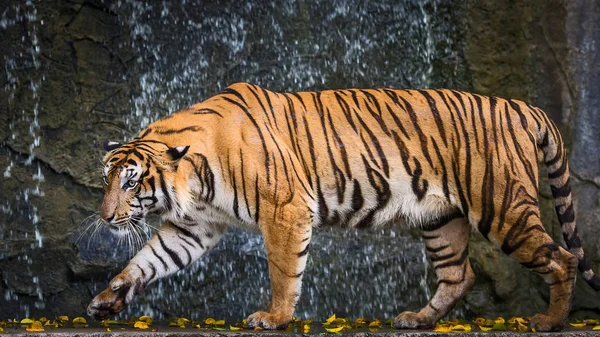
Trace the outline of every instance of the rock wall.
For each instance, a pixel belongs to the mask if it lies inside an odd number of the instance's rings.
[[[281,6],[219,1],[198,8],[194,3],[161,5],[138,1],[43,1],[16,6],[7,0],[0,0],[0,8],[8,8],[0,21],[0,84],[0,169],[5,169],[0,185],[0,318],[18,315],[82,315],[88,302],[122,266],[131,252],[100,229],[90,238],[93,227],[77,241],[86,227],[84,219],[98,208],[102,195],[98,171],[102,152],[94,146],[104,139],[125,140],[150,121],[205,98],[236,81],[254,82],[275,90],[295,90],[352,87],[447,87],[527,100],[544,109],[559,126],[569,147],[578,225],[588,256],[599,271],[600,167],[599,106],[597,30],[585,30],[582,23],[600,20],[599,6],[592,1],[541,1],[525,2],[469,1],[456,5],[449,1],[414,2],[398,6],[380,2],[349,1],[344,4],[297,2],[284,2]],[[423,263],[423,251],[414,233],[348,234],[327,231],[319,235],[312,250],[299,313],[323,316],[335,311],[349,315],[390,317],[403,309],[417,309],[433,286],[432,270]],[[159,318],[171,315],[232,317],[238,319],[268,303],[268,284],[259,236],[233,231],[214,253],[194,266],[193,270],[156,285],[130,309],[129,314],[153,311]],[[529,315],[546,309],[549,292],[539,277],[527,271],[474,233],[470,253],[479,281],[454,315]],[[574,304],[574,315],[600,315],[599,297],[583,282],[578,282]],[[560,241],[560,231],[553,208],[549,190],[545,184],[541,191],[544,225]],[[331,257],[332,249],[342,253],[340,259]],[[358,262],[371,253],[372,263]],[[333,248],[334,241],[345,242]],[[377,279],[377,287],[368,280]]]
[[[543,109],[558,126],[568,147],[577,225],[586,254],[597,267],[600,261],[598,220],[600,215],[600,181],[598,156],[590,153],[600,146],[599,115],[597,98],[600,88],[594,80],[599,74],[595,45],[600,37],[597,30],[587,29],[585,23],[597,19],[600,7],[592,1],[540,1],[522,2],[468,1],[465,14],[466,25],[464,42],[466,62],[469,66],[474,91],[486,94],[524,99]],[[499,251],[485,244],[478,234],[473,236],[479,237],[471,249],[473,259],[489,284],[479,282],[475,289],[466,299],[472,312],[493,313],[495,309],[488,307],[487,301],[493,298],[506,313],[523,314],[545,310],[548,300],[548,292],[540,277],[529,272]],[[580,278],[576,286],[573,310],[575,316],[600,315],[599,296]],[[560,226],[555,214],[551,193],[542,170],[542,187],[540,191],[542,220],[547,230],[557,241],[563,243]]]

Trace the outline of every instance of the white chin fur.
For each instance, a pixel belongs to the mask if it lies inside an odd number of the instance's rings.
[[[128,230],[127,226],[121,226],[117,227],[110,225],[108,226],[111,233],[116,236],[123,237],[127,236],[128,232],[129,234],[129,228]]]

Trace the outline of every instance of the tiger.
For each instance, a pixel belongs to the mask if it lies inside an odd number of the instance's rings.
[[[468,245],[472,229],[520,263],[540,275],[550,287],[549,309],[530,318],[529,328],[537,332],[562,330],[570,311],[577,269],[592,288],[600,291],[600,281],[585,256],[575,223],[567,155],[559,130],[541,109],[519,100],[487,96],[448,89],[357,89],[278,93],[249,83],[235,83],[212,97],[153,122],[128,143],[104,142],[106,153],[103,162],[104,197],[98,215],[115,235],[124,235],[149,214],[160,214],[163,222],[157,232],[91,302],[86,312],[95,319],[104,319],[123,310],[149,284],[184,268],[214,248],[229,226],[257,231],[264,237],[272,294],[267,309],[247,316],[247,326],[268,329],[284,329],[292,319],[299,297],[313,230],[323,226],[351,228],[381,228],[397,222],[408,228],[419,228],[437,279],[437,289],[426,305],[418,312],[404,311],[393,319],[395,329],[430,329],[474,286],[475,276],[468,258]],[[540,218],[538,180],[540,162],[546,165],[557,215],[567,248],[560,247],[546,232]]]

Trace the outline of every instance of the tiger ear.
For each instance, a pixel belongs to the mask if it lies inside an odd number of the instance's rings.
[[[108,152],[116,149],[120,147],[121,147],[121,143],[106,140],[103,142],[103,146],[104,150]]]
[[[177,161],[183,157],[188,151],[190,146],[186,146],[182,146],[171,148],[170,148],[166,151],[172,161]]]

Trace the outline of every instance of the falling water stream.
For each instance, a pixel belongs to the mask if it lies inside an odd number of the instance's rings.
[[[436,0],[390,3],[385,2],[337,1],[300,5],[293,1],[265,3],[221,1],[201,6],[194,1],[162,2],[124,0],[111,3],[111,10],[118,13],[125,32],[129,33],[135,56],[133,67],[139,71],[139,90],[131,99],[132,112],[124,120],[130,131],[123,134],[123,141],[129,139],[146,125],[185,106],[200,101],[236,81],[252,82],[277,91],[314,90],[345,87],[403,87],[424,88],[445,84],[435,73],[437,64],[454,64],[456,57],[453,47],[453,28],[444,23],[444,14],[437,9],[443,1]],[[312,243],[297,315],[301,317],[322,317],[334,313],[356,317],[392,318],[404,309],[417,309],[431,296],[434,280],[420,240],[412,231],[394,229],[375,231],[344,231],[326,228],[316,232]],[[266,308],[270,295],[264,245],[260,235],[233,229],[210,254],[185,270],[148,288],[122,316],[149,314],[160,320],[172,315],[199,319],[207,316],[240,319],[256,310]],[[23,109],[21,123],[29,123],[29,135],[14,133],[10,137],[28,137],[30,143],[28,157],[13,155],[13,162],[1,169],[5,179],[10,179],[15,161],[22,161],[28,166],[36,186],[23,188],[15,198],[18,203],[27,205],[26,218],[35,230],[31,248],[44,249],[44,239],[37,229],[39,204],[32,202],[30,195],[37,195],[42,204],[44,199],[40,184],[45,179],[38,165],[32,163],[40,142],[38,120],[39,87],[44,83],[44,74],[36,72],[33,78],[16,78],[11,75],[16,67],[40,67],[38,32],[44,22],[37,17],[35,2],[28,1],[23,4],[13,5],[0,14],[0,31],[11,25],[28,24],[28,36],[23,37],[22,52],[3,61],[9,79],[2,89],[13,94],[17,82],[30,84],[31,108]],[[132,253],[123,247],[116,252],[108,231],[99,230],[92,242],[84,238],[77,243],[81,260],[90,261],[108,256],[121,265]],[[5,301],[19,301],[19,295],[7,290],[2,296]],[[0,211],[8,215],[16,209],[15,204],[0,205]],[[98,293],[107,285],[107,280],[95,284],[89,291]],[[44,309],[44,295],[39,291],[35,309]],[[0,240],[10,241],[16,233],[0,231]],[[28,316],[31,308],[23,306],[16,316]],[[37,283],[36,270],[29,270],[33,283]],[[376,20],[388,20],[384,26],[371,24]],[[23,264],[32,265],[26,255]]]

